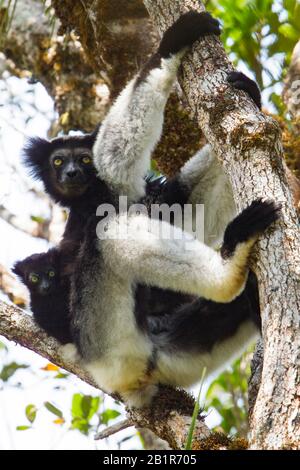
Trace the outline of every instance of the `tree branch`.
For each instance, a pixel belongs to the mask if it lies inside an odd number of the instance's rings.
[[[42,239],[49,240],[49,227],[50,221],[46,220],[41,223],[31,220],[27,216],[26,218],[17,216],[9,211],[4,205],[0,204],[0,218],[4,220],[16,229],[21,231],[33,237]]]
[[[108,427],[102,431],[95,435],[94,439],[97,440],[101,440],[109,437],[129,427],[133,426],[133,423],[128,419],[126,419],[113,425]]]
[[[270,198],[282,203],[282,218],[276,229],[257,243],[257,250],[252,260],[254,268],[259,280],[262,317],[262,327],[264,343],[264,361],[261,385],[251,419],[251,438],[252,448],[273,449],[298,447],[300,442],[300,429],[296,417],[300,412],[300,407],[297,389],[298,385],[299,327],[300,296],[299,291],[300,263],[300,236],[297,217],[288,186],[284,169],[282,147],[278,125],[273,119],[259,112],[246,94],[234,91],[226,82],[226,76],[232,67],[218,38],[209,37],[200,41],[187,56],[183,64],[180,83],[187,100],[208,140],[212,145],[231,181],[237,206],[239,210],[258,197]],[[151,17],[162,33],[180,14],[190,9],[204,9],[199,0],[143,0]]]

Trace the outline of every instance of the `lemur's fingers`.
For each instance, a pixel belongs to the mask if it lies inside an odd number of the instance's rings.
[[[254,241],[272,224],[279,219],[281,206],[272,201],[263,201],[260,199],[254,201],[233,220],[227,227],[224,235],[224,239],[221,251],[223,258],[227,258],[233,255],[238,244]]]
[[[227,77],[227,81],[235,88],[247,92],[259,109],[261,109],[261,94],[257,84],[254,80],[251,79],[241,72],[235,71],[229,73]]]
[[[172,54],[176,54],[181,50],[192,45],[197,40],[201,37],[211,34],[220,35],[220,27],[219,22],[215,19],[207,12],[200,13],[196,11],[189,11],[181,16],[163,35],[158,51],[162,57],[167,58]]]

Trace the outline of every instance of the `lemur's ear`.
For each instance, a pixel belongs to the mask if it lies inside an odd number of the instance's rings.
[[[24,278],[24,267],[22,261],[18,261],[20,262],[15,263],[11,270],[13,273],[22,279]]]
[[[89,140],[91,144],[91,148],[92,148],[95,142],[99,131],[101,127],[101,123],[99,123],[91,133],[86,136]]]
[[[53,149],[53,144],[46,139],[36,137],[28,139],[25,145],[22,152],[23,162],[25,166],[29,169],[31,176],[38,180],[43,180],[44,172],[48,170],[49,158],[51,153]]]

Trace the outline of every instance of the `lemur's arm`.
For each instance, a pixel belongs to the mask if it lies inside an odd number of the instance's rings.
[[[246,281],[248,270],[247,262],[251,248],[259,235],[272,223],[278,218],[278,208],[272,203],[259,200],[254,202],[238,216],[227,226],[220,254],[197,240],[184,240],[184,233],[178,228],[173,227],[177,237],[162,239],[161,234],[165,233],[168,237],[168,229],[172,227],[165,222],[160,222],[140,215],[128,217],[124,214],[107,224],[106,234],[107,239],[101,242],[101,248],[105,261],[118,276],[129,278],[134,282],[182,292],[203,297],[218,302],[228,302],[234,299],[241,291]]]
[[[160,137],[162,129],[164,108],[173,84],[182,58],[188,47],[201,37],[210,34],[220,34],[219,23],[207,13],[201,13],[190,11],[179,18],[166,32],[163,36],[157,52],[153,55],[144,67],[122,92],[110,110],[99,131],[94,147],[94,162],[100,178],[106,182],[120,194],[127,194],[131,200],[136,200],[143,196],[145,183],[144,177],[150,165],[150,156],[153,149]]]

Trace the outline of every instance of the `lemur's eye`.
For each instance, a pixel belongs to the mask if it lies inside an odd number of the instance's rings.
[[[58,158],[55,158],[53,162],[56,167],[57,167],[61,166],[63,162],[62,158],[56,157]]]
[[[51,278],[55,277],[55,271],[54,270],[50,270],[48,273],[48,276]]]
[[[37,274],[33,274],[33,273],[29,275],[29,279],[31,283],[35,284],[39,282],[39,276]]]
[[[85,164],[90,164],[92,161],[91,157],[87,155],[82,157],[82,162]]]

